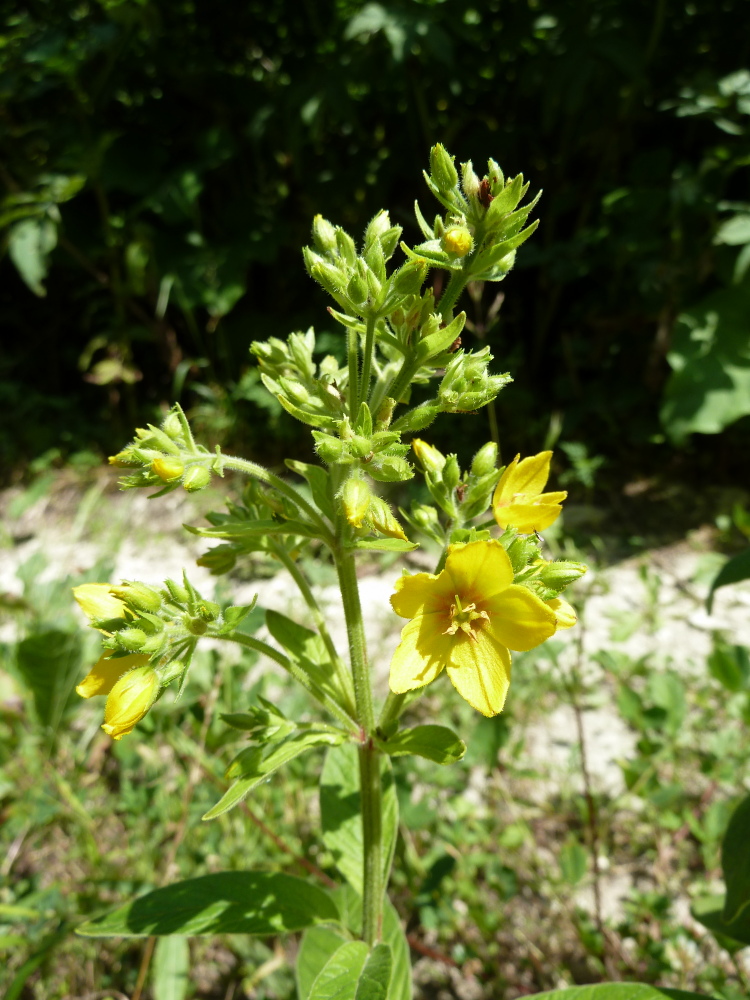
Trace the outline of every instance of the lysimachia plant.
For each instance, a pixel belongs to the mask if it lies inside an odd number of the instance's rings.
[[[304,258],[308,272],[335,300],[329,314],[342,326],[347,348],[343,366],[332,355],[316,361],[314,330],[251,344],[266,387],[292,416],[311,427],[319,465],[287,459],[290,478],[278,476],[252,461],[209,450],[195,441],[183,411],[175,405],[160,425],[143,428],[110,462],[125,471],[122,488],[156,487],[155,497],[179,488],[196,492],[229,469],[249,477],[242,499],[190,531],[218,542],[198,561],[216,574],[226,573],[250,553],[265,553],[289,573],[307,607],[313,629],[267,610],[268,643],[240,629],[250,607],[222,607],[199,594],[187,577],[162,583],[87,584],[75,590],[79,604],[103,637],[103,655],[77,689],[83,697],[106,695],[103,729],[116,741],[129,734],[170,685],[179,697],[197,644],[206,638],[240,644],[267,656],[303,686],[321,714],[318,722],[295,722],[265,699],[223,719],[247,740],[226,771],[230,787],[203,818],[210,820],[231,809],[285,763],[318,747],[327,749],[321,777],[321,834],[342,876],[341,889],[331,891],[281,873],[254,871],[204,876],[154,891],[79,929],[90,936],[237,933],[268,934],[306,930],[299,953],[298,984],[301,999],[410,997],[408,947],[386,893],[398,824],[389,757],[416,754],[445,766],[461,758],[466,748],[459,735],[439,723],[403,728],[402,713],[445,669],[458,694],[487,717],[502,711],[511,679],[511,652],[532,649],[577,620],[561,593],[585,571],[583,564],[546,559],[540,534],[558,518],[565,492],[545,492],[552,453],[547,451],[497,467],[498,449],[491,441],[478,449],[467,469],[420,436],[441,413],[475,413],[494,400],[511,376],[490,373],[491,351],[461,346],[465,315],[454,308],[468,281],[500,281],[510,271],[516,251],[537,225],[523,226],[537,199],[522,204],[528,187],[521,176],[507,180],[493,159],[481,178],[465,163],[459,177],[452,158],[439,144],[432,149],[427,184],[444,209],[430,227],[416,208],[425,242],[410,248],[384,210],[370,221],[360,248],[346,231],[317,216]],[[374,701],[357,578],[357,558],[381,551],[407,554],[426,538],[441,551],[433,573],[404,571],[390,600],[395,614],[407,619],[390,665],[390,693],[380,707]],[[302,551],[335,565],[346,622],[348,651],[337,650],[299,558]],[[420,470],[432,500],[395,513],[379,492],[380,483],[404,483]],[[436,268],[450,273],[439,300],[425,282]],[[400,246],[407,259],[398,267],[389,263]]]

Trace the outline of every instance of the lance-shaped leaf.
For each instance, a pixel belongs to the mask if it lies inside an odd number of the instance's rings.
[[[750,944],[750,913],[746,910],[735,920],[729,923],[724,920],[723,915],[725,901],[723,896],[716,895],[697,899],[691,907],[692,916],[712,932],[719,944],[731,954],[735,953]]]
[[[676,989],[666,988],[637,983],[615,982],[565,988],[533,995],[535,1000],[710,1000],[703,994],[697,994]]]
[[[264,537],[270,535],[294,535],[306,537],[318,537],[319,529],[300,520],[294,519],[283,520],[265,519],[225,523],[216,527],[206,528],[198,526],[183,525],[189,532],[202,537],[227,539],[241,542],[248,539]]]
[[[310,729],[294,733],[279,742],[273,742],[268,750],[258,746],[247,747],[238,755],[227,770],[227,777],[235,780],[219,801],[203,816],[203,820],[211,820],[230,810],[245,798],[256,786],[281,767],[305,752],[315,747],[324,745],[334,746],[345,740],[345,734],[329,730]]]
[[[430,724],[402,730],[386,740],[378,740],[378,747],[390,756],[417,755],[443,765],[454,763],[462,759],[466,751],[466,745],[450,728]]]
[[[419,341],[417,345],[416,355],[421,364],[447,350],[459,337],[463,329],[466,318],[465,312],[461,312],[445,327]]]
[[[498,243],[479,254],[472,265],[472,275],[483,273],[496,265],[530,237],[539,225],[539,221],[535,219],[533,223],[515,235]]]
[[[726,900],[723,913],[725,923],[732,923],[745,913],[750,919],[750,794],[734,809],[722,845],[722,867],[727,890]]]
[[[266,611],[266,625],[271,635],[286,651],[291,659],[302,668],[316,687],[337,701],[351,716],[355,718],[354,695],[351,675],[348,671],[336,669],[324,642],[319,634],[297,623],[281,613],[271,610]]]
[[[88,937],[136,937],[178,934],[195,935],[238,933],[264,936],[284,932],[294,932],[318,923],[334,921],[338,918],[337,906],[326,891],[302,879],[281,873],[232,871],[217,873],[183,881],[151,892],[120,907],[111,913],[86,922],[75,933]]]
[[[314,501],[319,510],[330,519],[334,519],[335,512],[330,494],[330,477],[328,472],[320,466],[301,462],[286,458],[285,463],[287,467],[301,476],[307,481]]]
[[[715,591],[719,588],[745,580],[750,578],[750,548],[732,557],[726,562],[712,582],[706,602],[707,611],[711,614]]]

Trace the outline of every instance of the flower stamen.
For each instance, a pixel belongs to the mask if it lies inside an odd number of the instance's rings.
[[[476,641],[475,629],[480,627],[481,620],[489,620],[489,616],[486,611],[477,611],[475,602],[462,607],[460,596],[456,594],[450,610],[451,623],[443,634],[455,635],[460,628],[472,641]],[[479,623],[475,626],[471,625],[475,621]]]

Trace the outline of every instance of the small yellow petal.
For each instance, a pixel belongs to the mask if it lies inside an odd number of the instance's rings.
[[[506,507],[495,508],[494,515],[497,522],[502,528],[513,527],[521,534],[529,534],[547,529],[560,515],[562,511],[560,504],[524,503],[513,503]]]
[[[556,618],[553,610],[529,590],[519,585],[512,585],[502,593],[484,602],[483,606],[490,616],[492,631],[499,642],[511,649],[519,651],[526,651],[539,645],[552,636],[556,629]]]
[[[552,451],[548,450],[526,458],[520,461],[515,468],[512,475],[512,493],[530,496],[538,496],[544,488],[549,477]]]
[[[158,676],[153,668],[144,665],[131,670],[120,678],[111,690],[106,702],[103,728],[108,735],[117,740],[128,734],[150,709],[159,691],[160,685]]]
[[[490,626],[478,630],[474,640],[464,635],[458,636],[451,652],[451,658],[447,668],[448,675],[459,694],[475,709],[488,717],[496,715],[502,711],[511,679],[511,654],[497,639]]]
[[[449,658],[453,644],[453,637],[442,633],[441,615],[436,614],[419,615],[405,625],[401,634],[401,641],[394,654],[390,669],[389,686],[394,693],[402,693],[425,685],[433,681],[443,669]]]
[[[99,695],[108,695],[116,683],[122,675],[135,667],[143,665],[148,662],[149,658],[146,654],[133,654],[112,659],[112,651],[106,651],[100,658],[87,675],[76,687],[77,694],[84,698],[88,698]]]
[[[544,603],[553,610],[555,617],[558,629],[565,629],[573,627],[577,622],[577,616],[573,607],[566,601],[560,597],[558,597]]]
[[[110,593],[110,584],[98,583],[78,585],[73,590],[74,597],[83,611],[89,619],[102,619],[125,618],[125,604]]]

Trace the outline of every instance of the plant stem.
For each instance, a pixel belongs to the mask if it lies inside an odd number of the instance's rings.
[[[458,298],[463,290],[468,279],[464,271],[452,271],[448,284],[439,302],[439,310],[444,321],[447,321]]]
[[[404,708],[407,694],[395,694],[389,691],[378,721],[378,728],[382,729],[399,718]]]
[[[348,374],[348,392],[349,412],[352,420],[356,419],[358,407],[359,393],[359,363],[358,334],[356,330],[349,328],[347,334]]]
[[[342,548],[335,550],[336,562],[346,621],[358,719],[361,729],[359,756],[363,845],[363,940],[372,946],[379,938],[382,924],[383,896],[382,795],[380,768],[380,754],[373,742],[375,723],[362,612],[353,553]]]
[[[334,539],[328,526],[321,515],[297,490],[282,479],[256,463],[237,457],[222,455],[220,457],[223,467],[242,472],[271,486],[286,497],[308,516],[320,530],[322,539],[329,547],[333,546]]]
[[[360,403],[368,401],[372,360],[374,345],[374,337],[376,322],[375,318],[368,315],[366,322],[366,333],[361,378],[356,409],[353,411],[352,416],[356,417]]]

